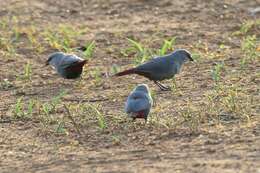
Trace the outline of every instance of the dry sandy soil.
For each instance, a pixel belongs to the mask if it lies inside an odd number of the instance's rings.
[[[60,0],[0,0],[0,18],[1,22],[0,33],[0,74],[1,85],[0,122],[0,172],[144,172],[198,172],[215,172],[232,173],[237,172],[260,173],[260,133],[259,100],[259,57],[247,63],[246,67],[241,69],[241,59],[246,56],[241,49],[241,43],[247,35],[255,35],[259,42],[260,30],[259,25],[253,26],[243,33],[237,35],[233,33],[241,30],[242,23],[260,18],[260,13],[251,14],[250,10],[260,5],[260,0],[191,0],[87,0],[76,0],[72,1]],[[187,63],[180,74],[176,76],[176,88],[171,92],[162,92],[151,82],[139,76],[128,76],[124,78],[111,78],[107,76],[114,64],[123,69],[133,66],[135,53],[123,54],[130,45],[126,38],[131,38],[154,50],[160,48],[163,40],[176,37],[174,48],[185,48],[196,54],[197,59],[195,63]],[[90,41],[95,41],[96,45],[93,56],[85,67],[81,82],[63,81],[50,67],[42,67],[49,54],[58,48],[47,43],[44,34],[49,27],[50,32],[59,30],[60,23],[83,31],[70,42],[71,47],[81,46]],[[140,120],[133,122],[125,117],[123,110],[125,98],[137,83],[148,83],[156,101],[147,124]],[[207,96],[215,92],[211,71],[215,64],[224,61],[225,67],[221,74],[222,91],[210,102]],[[31,99],[38,101],[30,117],[15,114],[15,104],[22,95],[23,106]],[[68,91],[54,110],[46,117],[43,110],[43,105],[59,94],[62,88]],[[97,112],[93,111],[92,106],[97,108],[106,123],[106,127],[101,130],[96,117]],[[24,79],[24,68],[28,61],[32,70],[30,80]],[[236,97],[234,109],[229,107],[231,96]],[[63,104],[71,105],[71,115],[67,114]],[[226,91],[233,83],[238,90]],[[14,33],[19,35],[13,42],[11,38],[15,38]],[[170,85],[172,80],[163,82]],[[7,45],[12,46],[14,53]]]

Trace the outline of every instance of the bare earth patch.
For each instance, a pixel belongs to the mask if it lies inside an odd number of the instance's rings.
[[[260,0],[241,1],[237,0],[212,1],[166,0],[78,0],[72,1],[54,0],[0,0],[0,99],[0,172],[190,172],[220,172],[231,173],[235,172],[260,173],[260,109],[259,105],[260,67],[259,59],[260,43],[260,13],[253,14],[249,11],[259,6]],[[175,42],[168,51],[177,48],[184,48],[190,51],[196,59],[196,63],[187,63],[175,80],[163,81],[172,87],[174,91],[162,92],[151,82],[139,76],[129,76],[122,78],[109,77],[117,68],[124,69],[134,66],[139,57],[150,51],[156,54],[166,40],[170,40],[175,37]],[[84,55],[73,48],[94,42],[93,52],[85,57],[88,58],[81,81],[63,80],[50,67],[44,67],[48,54],[58,50],[77,53],[80,57]],[[141,83],[147,83],[151,89],[155,102],[147,124],[140,120],[133,122],[127,118],[123,110],[126,97],[135,85]],[[141,44],[146,51],[138,52],[126,38],[130,38]]]

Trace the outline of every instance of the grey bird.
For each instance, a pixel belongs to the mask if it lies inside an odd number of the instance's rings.
[[[145,63],[133,68],[117,73],[113,76],[122,76],[132,74],[137,74],[145,77],[154,82],[162,91],[169,90],[171,89],[158,82],[167,79],[173,78],[175,75],[179,73],[182,66],[186,61],[193,61],[191,55],[187,50],[183,49],[179,49],[177,50],[176,50],[172,53],[164,56],[156,57]]]
[[[83,69],[84,64],[85,66],[86,60],[79,57],[75,55],[71,54],[66,54],[62,52],[56,52],[52,54],[51,54],[46,62],[46,65],[50,65],[54,67],[59,75],[66,79],[73,79],[78,78],[81,76]]]
[[[125,106],[125,111],[128,115],[130,117],[134,120],[137,118],[141,118],[145,119],[146,122],[147,120],[147,118],[153,103],[152,97],[151,97],[149,89],[147,85],[145,84],[139,84],[130,94],[127,99]]]

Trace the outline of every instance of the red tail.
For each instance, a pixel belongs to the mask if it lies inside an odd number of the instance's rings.
[[[133,69],[129,69],[118,73],[114,74],[114,76],[122,76],[136,73],[135,68],[131,68]]]

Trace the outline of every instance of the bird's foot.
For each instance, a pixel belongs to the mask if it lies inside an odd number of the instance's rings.
[[[171,91],[171,87],[167,86],[166,86],[162,84],[157,81],[154,81],[157,86],[162,90],[160,91]]]
[[[162,87],[160,88],[162,92],[163,91],[171,91],[172,90],[171,87],[167,86]]]

